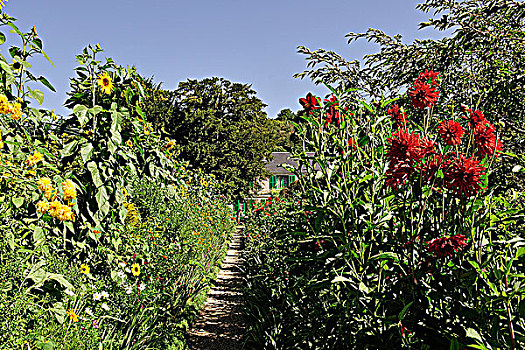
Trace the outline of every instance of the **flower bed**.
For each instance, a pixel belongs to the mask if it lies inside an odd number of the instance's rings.
[[[439,105],[439,73],[423,71],[406,94],[397,100],[371,103],[333,98],[323,101],[310,95],[300,101],[304,108],[303,121],[297,127],[305,145],[294,154],[303,172],[297,171],[298,183],[280,201],[254,211],[248,219],[246,232],[247,314],[251,326],[248,343],[266,348],[447,349],[521,348],[524,344],[525,326],[523,276],[523,193],[512,191],[505,192],[491,185],[490,177],[503,158],[513,155],[502,153],[502,145],[491,122],[479,110]]]
[[[27,62],[32,56],[40,54],[47,58],[35,30],[21,33],[8,15],[0,17],[0,25],[9,27],[19,34],[23,49],[13,46],[10,51],[15,63],[9,63],[1,56],[0,72],[6,82],[0,89],[0,232],[0,342],[2,349],[141,349],[148,348],[171,349],[183,348],[186,329],[200,306],[206,290],[216,275],[235,225],[225,199],[218,193],[216,180],[211,176],[188,169],[188,163],[178,159],[174,141],[164,138],[148,122],[139,105],[144,94],[141,77],[134,70],[118,66],[109,58],[104,64],[96,58],[102,48],[89,46],[78,57],[77,77],[72,79],[70,97],[66,103],[73,112],[69,118],[60,120],[50,111],[32,108],[29,99],[42,103],[43,93],[33,86],[39,84],[54,90],[47,79],[30,74]]]

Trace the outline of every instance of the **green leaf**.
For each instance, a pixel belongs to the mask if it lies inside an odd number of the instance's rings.
[[[66,280],[64,276],[60,274],[55,274],[51,273],[47,275],[48,279],[51,279],[56,281],[59,283],[64,287],[73,291],[74,287],[71,283]]]
[[[6,40],[6,39],[5,35],[1,32],[0,33],[0,45],[4,43]]]
[[[91,161],[89,161],[86,165],[91,174],[93,182],[97,188],[101,187],[103,184],[102,179],[101,179],[99,170],[95,162]]]
[[[53,67],[55,67],[54,64],[47,54],[42,50],[41,53]]]
[[[29,90],[29,91],[31,95],[39,104],[40,105],[42,105],[44,98],[44,93],[41,91],[36,89],[34,90]]]
[[[403,319],[405,316],[409,308],[413,303],[413,301],[411,302],[404,306],[404,307],[401,312],[400,312],[398,316],[399,320],[403,320]]]
[[[466,335],[467,337],[475,339],[480,341],[481,343],[482,339],[480,335],[476,330],[472,328],[468,328],[466,331]]]
[[[67,157],[72,155],[75,153],[77,145],[78,145],[78,140],[74,140],[65,145],[65,146],[61,152],[62,156],[63,157]]]
[[[73,108],[73,112],[77,117],[81,127],[84,127],[89,120],[89,118],[87,115],[88,108],[86,106],[82,105],[77,105]]]
[[[33,239],[35,243],[35,245],[38,245],[43,242],[45,238],[45,234],[42,228],[37,226],[36,225],[33,229]]]
[[[93,154],[93,145],[88,141],[87,143],[82,146],[80,152],[83,162],[86,163],[90,160]]]
[[[59,323],[64,323],[66,315],[66,311],[64,306],[62,302],[58,302],[52,305],[54,306],[49,310],[52,311],[54,313],[56,318]]]
[[[13,27],[13,30],[9,32],[13,32],[19,34],[21,36],[23,36],[22,32],[20,31],[16,25],[12,22],[7,22],[7,25],[11,27],[12,29]]]
[[[344,282],[351,282],[351,280],[345,277],[341,276],[338,276],[334,278],[331,282],[331,283]]]
[[[3,60],[0,59],[0,67],[5,71],[7,75],[12,76],[13,76],[12,68]]]
[[[92,114],[91,115],[95,116],[103,110],[104,109],[100,106],[96,105],[93,107],[88,109],[88,113]]]
[[[42,84],[51,90],[51,91],[56,92],[56,90],[53,86],[45,77],[41,76],[38,79]]]
[[[15,245],[14,238],[14,234],[10,231],[8,231],[6,235],[7,241],[9,246],[11,250],[14,250]]]
[[[99,188],[96,195],[96,200],[99,207],[99,210],[103,210],[102,209],[107,202],[108,204],[109,197],[106,188],[103,186]],[[103,215],[105,216],[107,213],[106,211]]]
[[[460,348],[458,340],[455,337],[451,340],[450,345],[450,350],[460,350]]]
[[[19,208],[23,205],[24,201],[24,198],[22,197],[16,197],[12,199],[13,204],[18,208]]]

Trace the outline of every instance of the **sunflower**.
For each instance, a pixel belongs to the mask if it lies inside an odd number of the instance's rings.
[[[110,94],[112,91],[114,87],[113,83],[110,77],[107,73],[105,73],[101,75],[100,74],[97,80],[98,84],[101,88],[104,93],[106,94]]]
[[[90,268],[85,264],[81,264],[80,269],[80,273],[87,274],[89,274],[90,270]]]
[[[131,269],[132,273],[134,276],[138,276],[140,273],[140,269],[139,265],[135,263],[135,264],[132,265]]]

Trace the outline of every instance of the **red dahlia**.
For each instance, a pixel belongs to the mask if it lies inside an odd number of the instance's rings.
[[[412,104],[417,108],[421,109],[433,105],[437,100],[439,93],[434,86],[431,86],[425,82],[421,80],[415,80],[413,87],[408,93],[410,97]]]
[[[463,116],[463,119],[467,119],[468,121],[468,125],[474,127],[485,123],[485,118],[482,112],[478,110],[473,111],[472,109],[468,109],[468,117],[467,115]]]
[[[403,127],[404,128],[406,127],[407,119],[407,117],[404,111],[400,110],[399,105],[395,104],[397,105],[392,105],[390,109],[387,110],[387,112],[392,118],[394,122],[394,124],[393,128],[396,129]]]
[[[428,242],[428,250],[438,258],[445,257],[452,257],[455,252],[463,250],[467,243],[466,244],[467,239],[466,236],[459,234],[447,237],[436,238]]]
[[[386,174],[386,186],[396,189],[400,187],[405,184],[409,176],[413,173],[414,169],[408,162],[403,161],[392,164],[391,163],[390,167]]]
[[[311,94],[313,93],[308,93],[305,98],[300,98],[299,101],[305,111],[308,113],[315,109],[318,109],[319,107],[318,101],[316,97]]]
[[[422,158],[426,156],[426,155],[430,155],[435,154],[435,142],[429,139],[428,139],[424,138],[426,139],[421,140],[420,149],[420,157]]]
[[[418,80],[420,80],[429,84],[435,85],[439,85],[436,80],[440,73],[438,72],[434,72],[433,70],[427,71],[429,70],[425,70],[425,72],[420,73],[417,79]]]
[[[477,193],[480,189],[481,177],[484,173],[486,169],[474,156],[467,158],[462,154],[461,154],[453,160],[447,169],[444,175],[444,182],[447,187],[452,190],[458,197],[465,196],[469,197]]]
[[[338,127],[340,123],[339,102],[335,96],[331,96],[331,98],[329,99],[325,99],[324,102],[326,104],[328,108],[326,116],[326,121],[325,126],[330,123],[335,123]]]
[[[461,138],[463,135],[464,131],[460,124],[451,120],[443,121],[438,128],[438,133],[439,131],[440,136],[447,145],[456,145],[461,143]]]
[[[420,160],[421,156],[420,157],[421,152],[420,148],[421,142],[419,135],[414,132],[410,133],[406,128],[401,129],[393,133],[392,137],[387,139],[387,141],[390,145],[390,149],[388,151],[388,156],[391,164],[394,164],[398,162],[409,162],[416,161]]]
[[[484,123],[476,126],[474,130],[475,143],[480,157],[483,158],[487,155],[490,156],[497,154],[502,151],[502,145],[501,141],[497,139],[494,133],[495,129],[493,125],[489,122]]]

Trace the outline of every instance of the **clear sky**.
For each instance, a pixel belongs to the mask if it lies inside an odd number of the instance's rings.
[[[57,88],[57,94],[42,88],[45,93],[44,108],[55,109],[58,114],[66,115],[70,112],[62,106],[69,88],[69,78],[74,76],[75,57],[86,45],[99,43],[104,50],[101,57],[111,57],[120,65],[134,65],[144,77],[154,76],[156,82],[163,82],[164,88],[175,89],[180,81],[216,76],[223,77],[234,82],[249,83],[267,105],[266,111],[269,117],[275,117],[282,108],[300,109],[297,99],[312,91],[323,97],[328,91],[323,87],[316,87],[308,80],[298,80],[291,76],[306,69],[305,56],[296,53],[297,46],[303,45],[312,49],[322,48],[335,51],[350,60],[374,51],[376,47],[363,42],[349,46],[344,34],[365,31],[370,27],[380,29],[390,35],[401,34],[407,44],[417,38],[438,37],[430,28],[418,32],[418,23],[431,17],[414,9],[419,0],[226,0],[146,0],[9,0],[3,10],[18,19],[17,24],[22,31],[28,31],[34,24],[44,44],[44,49],[54,62],[55,68],[41,58],[33,60],[33,73],[45,76]],[[0,47],[2,53],[6,58],[9,41]]]

